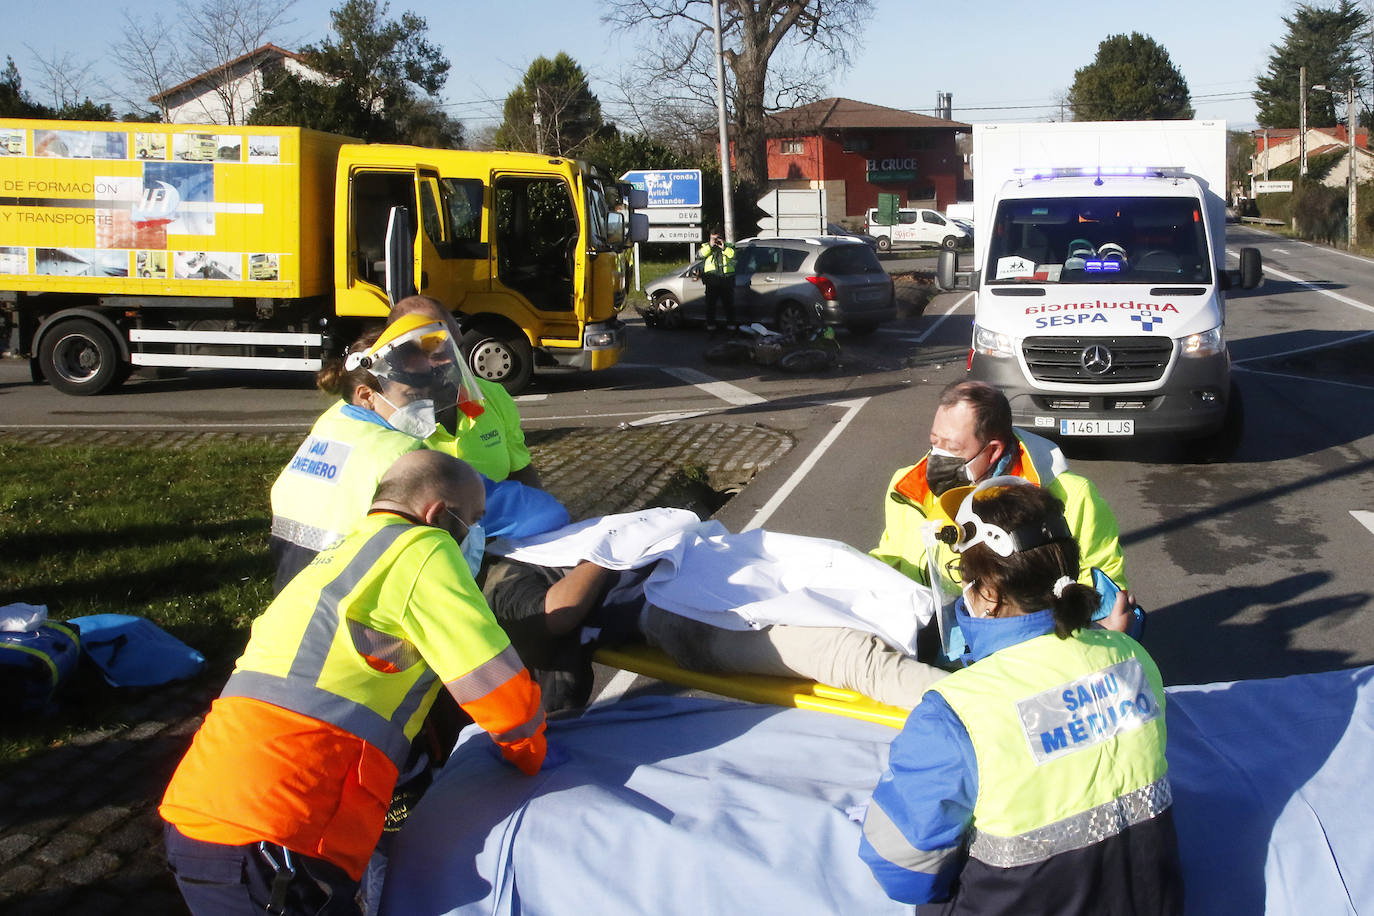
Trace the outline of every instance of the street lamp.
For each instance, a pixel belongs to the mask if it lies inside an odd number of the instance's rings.
[[[1355,250],[1357,238],[1357,173],[1355,157],[1355,106],[1356,96],[1354,80],[1352,78],[1349,90],[1345,93],[1347,110],[1348,153],[1347,200],[1348,250]],[[1324,85],[1314,85],[1311,89],[1329,92],[1335,95],[1343,94]]]

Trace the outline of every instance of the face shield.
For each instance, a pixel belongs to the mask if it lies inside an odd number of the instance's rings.
[[[978,502],[991,496],[999,489],[1011,486],[1035,486],[1030,482],[1017,476],[998,476],[971,487],[964,487],[949,491],[941,498],[940,505],[945,515],[953,520],[942,527],[937,537],[956,552],[961,553],[979,544],[983,544],[1000,557],[1009,557],[1014,553],[1072,537],[1063,515],[1057,515],[1008,531],[981,518],[977,511]]]
[[[367,353],[350,354],[346,368],[367,368],[378,380],[389,399],[389,389],[395,388],[408,393],[408,400],[423,398],[433,401],[436,414],[442,419],[456,410],[471,418],[479,417],[484,410],[482,393],[461,355],[445,323],[418,315],[406,315],[386,329]]]

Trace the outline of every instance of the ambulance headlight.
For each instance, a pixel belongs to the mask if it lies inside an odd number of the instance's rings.
[[[973,348],[976,355],[1003,358],[1013,358],[1015,355],[1012,338],[1008,335],[990,330],[984,327],[975,325],[973,339]]]
[[[1186,357],[1200,357],[1217,355],[1223,353],[1225,349],[1225,344],[1221,329],[1218,327],[1204,332],[1188,336],[1182,340],[1181,356]]]

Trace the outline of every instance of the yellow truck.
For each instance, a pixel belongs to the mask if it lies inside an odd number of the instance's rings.
[[[34,374],[69,394],[97,394],[120,384],[135,367],[202,367],[315,371],[325,355],[341,353],[369,322],[383,319],[393,299],[417,290],[462,315],[462,350],[477,374],[519,392],[535,371],[599,370],[617,363],[625,347],[625,326],[619,319],[628,285],[620,254],[647,235],[644,195],[577,160],[525,153],[458,151],[370,144],[296,127],[219,127],[0,119],[0,135],[17,136],[24,153],[0,157],[0,308],[14,313],[22,351],[31,357]],[[206,150],[237,149],[242,155],[201,162]]]

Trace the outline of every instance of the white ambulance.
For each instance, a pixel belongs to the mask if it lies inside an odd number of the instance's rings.
[[[1224,201],[1226,130],[1223,120],[974,125],[976,235],[972,273],[957,277],[957,255],[941,251],[936,283],[947,289],[967,284],[977,295],[968,368],[972,377],[994,383],[1009,396],[1016,425],[1058,438],[1168,436],[1192,439],[1197,458],[1221,461],[1238,443],[1244,414],[1232,380],[1225,334],[1225,290],[1258,286],[1262,271],[1259,251],[1241,249],[1238,272],[1226,268]]]

